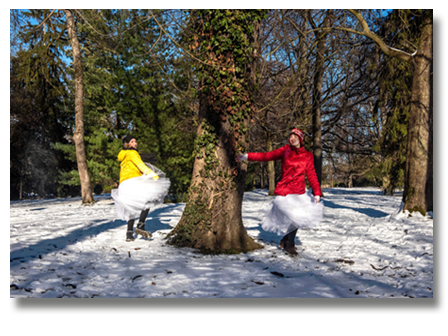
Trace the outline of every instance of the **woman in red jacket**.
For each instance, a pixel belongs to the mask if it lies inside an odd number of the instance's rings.
[[[294,241],[298,228],[310,228],[314,227],[321,221],[322,217],[323,205],[320,201],[322,194],[319,182],[314,167],[314,158],[312,153],[304,149],[303,144],[304,133],[300,130],[294,127],[289,134],[289,144],[270,152],[264,153],[251,153],[240,155],[237,160],[262,161],[282,160],[282,178],[278,183],[274,192],[277,196],[270,211],[261,226],[264,230],[273,232],[284,235],[280,243],[280,247],[285,249],[285,251],[292,255],[297,255]],[[310,193],[306,193],[305,174],[308,179],[310,185],[313,191],[314,196]]]

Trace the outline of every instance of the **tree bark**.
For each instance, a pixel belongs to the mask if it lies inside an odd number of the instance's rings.
[[[429,82],[430,80],[430,96],[429,119],[429,125],[428,164],[427,170],[426,195],[426,203],[427,211],[433,211],[433,62],[432,57],[433,53],[432,46],[433,42],[432,29],[431,25],[431,58],[430,77]]]
[[[329,164],[330,178],[330,188],[333,188],[333,175],[332,168],[332,164],[329,160]]]
[[[275,170],[274,161],[269,161],[267,164],[268,180],[269,184],[268,185],[269,191],[268,195],[270,196],[274,196],[275,184]],[[269,132],[267,135],[266,149],[268,152],[273,150],[272,140],[272,136]]]
[[[218,165],[217,169],[210,173],[206,172],[207,163],[203,157],[195,159],[189,198],[180,221],[169,235],[169,243],[181,247],[190,247],[199,249],[206,253],[235,253],[253,250],[262,247],[249,237],[242,223],[242,204],[247,168],[247,163],[236,163],[234,154],[227,144],[232,141],[233,132],[227,119],[220,127],[218,144],[214,147]],[[201,119],[210,122],[214,119],[207,106],[205,96],[200,101],[200,111]],[[209,130],[200,122],[197,133],[197,137],[205,137]]]
[[[347,184],[347,188],[353,188],[353,176],[352,172],[349,172],[348,177]]]
[[[82,199],[82,204],[87,204],[94,203],[90,178],[88,171],[84,138],[83,106],[83,74],[81,56],[78,38],[73,15],[70,9],[64,9],[66,17],[69,36],[73,54],[73,62],[75,73],[75,130],[73,138],[75,143],[78,169],[80,178]]]
[[[432,103],[432,75],[431,71],[432,57],[432,14],[430,11],[425,19],[421,37],[420,46],[414,61],[414,69],[412,89],[412,98],[409,116],[406,168],[405,185],[403,196],[404,207],[403,210],[408,210],[409,212],[418,211],[425,215],[427,210],[432,210]]]
[[[205,253],[236,253],[249,251],[263,247],[249,237],[242,221],[242,205],[247,169],[247,162],[236,162],[237,154],[246,152],[248,129],[251,116],[248,111],[253,111],[252,91],[255,87],[254,82],[257,77],[253,72],[255,68],[256,54],[252,53],[252,61],[246,62],[244,70],[237,75],[235,69],[241,62],[234,52],[237,47],[239,51],[245,52],[240,45],[219,50],[214,49],[212,25],[207,23],[221,24],[216,16],[219,11],[198,10],[199,24],[195,25],[195,40],[199,40],[208,56],[204,59],[214,60],[200,70],[206,80],[202,79],[200,83],[198,128],[195,146],[195,159],[188,201],[180,221],[168,236],[168,243],[180,247],[190,247],[199,249]],[[240,17],[244,13],[237,10],[226,10],[228,17]],[[254,36],[244,35],[249,45],[253,46]],[[222,32],[228,29],[221,25]],[[249,26],[239,26],[243,30]],[[258,27],[254,25],[256,35]],[[192,21],[196,18],[192,14]]]
[[[22,200],[22,191],[23,193],[22,189],[23,185],[22,174],[20,174],[20,181],[19,196],[19,200]]]

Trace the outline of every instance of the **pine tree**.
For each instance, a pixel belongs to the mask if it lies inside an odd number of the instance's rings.
[[[409,112],[409,120],[407,136],[407,144],[405,178],[405,183],[403,195],[403,211],[408,210],[410,212],[417,211],[425,214],[433,209],[433,135],[432,76],[433,48],[432,44],[433,26],[433,13],[432,9],[422,10],[393,10],[392,15],[395,31],[394,37],[401,43],[402,49],[413,50],[413,53],[389,47],[386,41],[370,30],[367,22],[358,10],[350,10],[362,27],[362,31],[345,28],[337,28],[365,36],[374,41],[384,53],[390,57],[394,57],[413,65],[412,97]],[[413,44],[408,34],[411,30],[415,32],[416,40]]]
[[[162,39],[160,47],[154,45],[159,35],[154,20],[148,20],[148,10],[84,10],[82,14],[83,22],[79,30],[84,56],[85,92],[85,134],[87,157],[92,184],[101,186],[106,193],[117,186],[120,168],[117,155],[121,148],[121,138],[130,133],[138,138],[140,153],[157,153],[157,166],[166,172],[172,183],[170,191],[174,200],[180,200],[187,189],[191,178],[193,133],[184,131],[188,126],[188,120],[183,120],[182,115],[187,108],[183,101],[176,100],[170,81],[175,82],[177,86],[185,86],[184,79],[178,75],[183,69],[167,74],[158,65],[148,61],[148,57],[162,57],[164,44]],[[69,184],[77,183],[74,172],[67,172],[64,176],[64,183]],[[68,154],[73,153],[73,146],[57,146]],[[153,56],[146,54],[151,48]],[[167,61],[158,63],[167,66]]]
[[[17,47],[11,56],[10,69],[10,158],[11,198],[21,198],[23,194],[37,193],[41,198],[51,194],[56,195],[58,187],[57,178],[58,172],[71,164],[59,153],[53,149],[51,144],[57,142],[65,142],[65,135],[71,124],[70,102],[67,98],[67,86],[68,78],[64,70],[65,65],[62,59],[63,55],[59,48],[62,44],[50,44],[51,32],[35,32],[31,24],[22,23],[22,29],[16,33]],[[26,21],[28,17],[38,16],[39,12],[26,12],[16,11],[13,15],[18,16],[17,21]]]
[[[384,63],[378,79],[379,85],[379,99],[375,107],[374,116],[376,119],[382,112],[383,125],[378,143],[374,147],[378,153],[382,157],[382,161],[376,169],[375,175],[383,181],[383,189],[385,194],[393,195],[396,188],[404,185],[404,174],[406,162],[406,155],[407,133],[409,112],[411,96],[412,76],[412,69],[411,65],[394,58],[385,58],[383,62]]]

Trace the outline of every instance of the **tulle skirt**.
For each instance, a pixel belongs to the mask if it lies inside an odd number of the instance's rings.
[[[316,204],[314,196],[308,192],[300,195],[296,194],[292,194],[285,196],[277,196],[272,204],[271,208],[266,211],[267,213],[262,225],[263,230],[279,234],[284,236],[295,229],[315,228],[320,223],[323,217],[323,200]]]
[[[114,201],[118,216],[121,220],[128,221],[139,216],[142,210],[149,209],[154,210],[158,205],[162,204],[168,192],[170,185],[170,181],[161,170],[147,163],[144,163],[159,175],[159,179],[155,180],[151,177],[144,175],[126,180],[121,183],[118,188],[111,191],[111,195]]]

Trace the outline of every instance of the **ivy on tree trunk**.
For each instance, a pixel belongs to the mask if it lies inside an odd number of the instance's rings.
[[[265,12],[260,10],[196,10],[191,13],[191,25],[193,33],[190,39],[189,48],[199,56],[196,68],[200,86],[197,92],[199,100],[199,111],[197,137],[195,143],[195,160],[191,185],[189,191],[189,198],[180,221],[169,235],[169,243],[176,246],[197,248],[207,253],[235,253],[253,250],[262,247],[249,237],[242,223],[242,204],[246,175],[247,163],[236,163],[236,156],[246,151],[248,129],[253,111],[252,93],[254,89],[252,72],[255,59],[253,44],[254,26],[256,22],[261,20]]]

